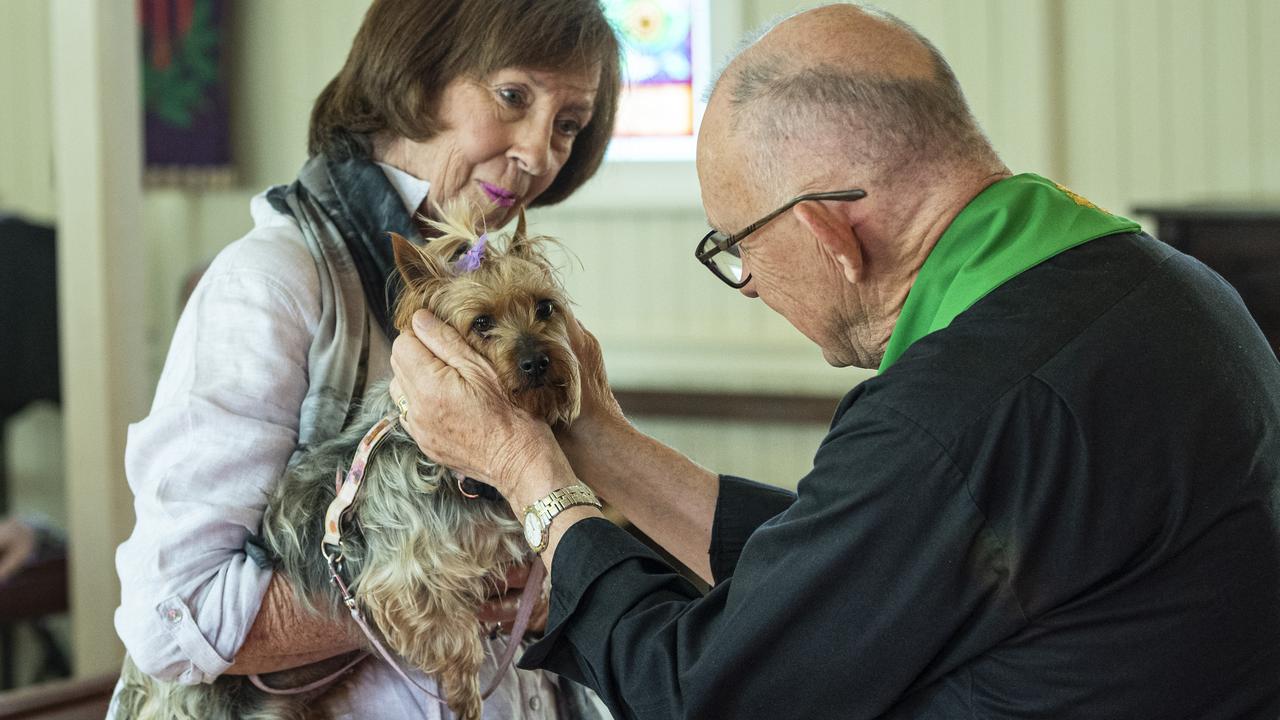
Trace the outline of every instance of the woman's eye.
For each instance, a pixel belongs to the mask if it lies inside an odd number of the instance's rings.
[[[471,330],[483,336],[493,329],[493,320],[491,316],[483,315],[474,319],[471,325]]]
[[[527,99],[525,94],[517,88],[504,87],[497,90],[498,94],[502,99],[504,103],[511,107],[518,108],[524,108],[527,104]]]
[[[549,319],[553,314],[555,309],[553,301],[549,300],[542,300],[537,303],[535,313],[537,318],[541,320]]]
[[[557,131],[564,135],[572,137],[577,135],[583,130],[582,126],[577,120],[570,118],[566,118],[557,122]]]

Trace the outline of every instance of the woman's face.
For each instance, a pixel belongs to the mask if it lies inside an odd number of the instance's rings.
[[[458,77],[442,91],[440,118],[445,129],[426,141],[417,142],[401,138],[391,141],[374,153],[376,158],[429,182],[431,191],[419,211],[434,218],[436,205],[443,206],[455,199],[467,199],[486,209],[485,222],[491,227],[501,227],[549,187],[569,157],[576,136],[590,123],[598,83],[599,69],[575,73],[506,68],[479,79]]]

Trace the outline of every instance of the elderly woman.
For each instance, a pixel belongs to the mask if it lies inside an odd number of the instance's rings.
[[[250,205],[255,228],[217,256],[179,320],[149,416],[129,429],[126,462],[138,522],[117,555],[123,597],[115,625],[137,667],[159,679],[184,683],[208,682],[222,673],[252,674],[294,667],[350,651],[359,644],[353,628],[316,618],[295,606],[292,593],[253,550],[268,495],[298,447],[334,436],[370,384],[389,375],[389,307],[394,305],[394,264],[387,231],[413,236],[416,214],[432,215],[435,208],[459,197],[483,204],[489,229],[507,224],[522,205],[549,205],[567,198],[597,170],[612,129],[619,85],[617,40],[595,0],[374,0],[345,64],[314,103],[309,136],[309,158],[295,182],[257,195]],[[438,717],[440,706],[379,662],[363,662],[350,680],[324,696],[322,712],[336,718]],[[485,718],[556,716],[555,686],[540,674],[509,669],[499,690],[486,702]]]

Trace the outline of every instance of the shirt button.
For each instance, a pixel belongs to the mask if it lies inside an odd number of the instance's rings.
[[[172,624],[176,624],[181,620],[182,614],[177,608],[168,608],[165,613],[165,619]]]
[[[536,711],[540,709],[541,703],[539,696],[534,696],[529,699],[529,706],[531,710]]]

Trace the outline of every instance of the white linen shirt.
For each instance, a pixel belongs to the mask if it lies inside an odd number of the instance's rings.
[[[193,293],[178,322],[149,415],[128,429],[125,463],[137,519],[133,533],[118,549],[115,560],[123,591],[114,624],[136,666],[161,680],[190,684],[213,681],[229,667],[255,619],[274,570],[257,566],[243,551],[247,537],[258,530],[269,496],[296,447],[301,404],[308,390],[308,352],[320,315],[320,289],[314,262],[296,222],[273,209],[263,193],[251,200],[252,231],[217,255]],[[329,717],[399,720],[405,717],[442,718],[437,701],[408,686],[383,662],[370,657],[320,703]],[[555,690],[548,675],[511,668],[498,691],[484,703],[484,718],[555,718]],[[381,166],[412,214],[424,199],[430,184],[389,166]],[[370,337],[368,367],[371,381],[390,375],[390,342],[376,331]],[[481,683],[486,685],[506,640],[493,640]],[[412,670],[411,677],[430,689],[435,682]]]

